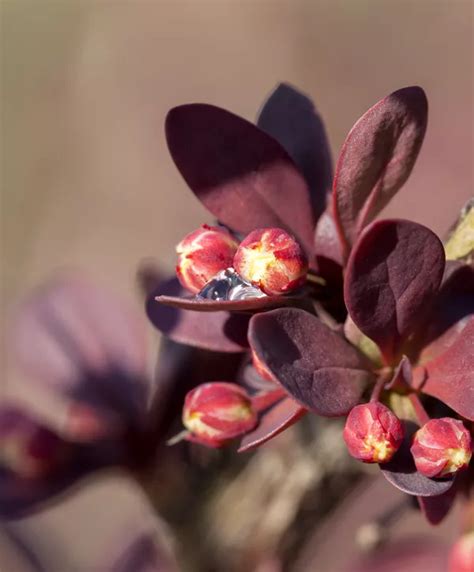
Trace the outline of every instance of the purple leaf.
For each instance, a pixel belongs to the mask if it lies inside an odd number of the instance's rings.
[[[422,88],[414,86],[401,89],[387,96],[366,112],[355,124],[344,142],[336,167],[333,191],[333,201],[338,227],[345,245],[346,254],[350,252],[350,247],[361,231],[386,205],[408,178],[416,160],[426,131],[428,106],[426,97]]]
[[[315,216],[319,217],[325,208],[327,195],[331,188],[332,180],[332,163],[329,145],[323,122],[310,98],[288,84],[280,83],[264,104],[259,114],[257,125],[266,132],[272,136],[283,146],[295,163],[305,178],[310,190]]]
[[[428,522],[432,525],[437,525],[447,516],[453,505],[456,497],[457,487],[453,486],[446,492],[438,496],[430,497],[418,497],[417,499],[421,510]]]
[[[401,345],[417,323],[428,310],[441,282],[445,263],[443,246],[436,235],[426,227],[410,221],[400,220],[380,220],[369,226],[355,245],[347,265],[344,288],[345,302],[351,317],[360,330],[378,344],[387,362],[391,363],[397,359]]]
[[[390,462],[379,465],[382,473],[390,483],[400,490],[408,494],[423,497],[432,497],[437,496],[446,492],[453,486],[454,478],[434,479],[426,477],[417,471],[410,450],[411,443],[413,435],[418,428],[416,424],[405,421],[405,427],[406,431],[404,441],[399,449]]]
[[[249,451],[265,443],[295,423],[306,413],[306,409],[302,407],[292,399],[290,397],[286,397],[261,415],[259,423],[255,429],[244,436],[239,447],[238,452],[244,452]]]
[[[226,352],[241,352],[248,348],[247,336],[248,316],[219,311],[210,313],[195,312],[161,304],[156,301],[156,297],[164,294],[174,296],[181,297],[185,292],[175,277],[161,284],[151,292],[146,301],[146,312],[153,325],[165,335],[177,342],[210,350]]]
[[[364,357],[351,345],[317,318],[303,310],[293,309],[279,309],[254,316],[251,320],[249,328],[249,343],[258,358],[295,400],[308,409],[318,414],[330,417],[344,415],[357,404],[367,383],[371,382],[372,374],[366,369],[368,365]]]
[[[146,403],[147,392],[146,373],[146,343],[145,330],[137,314],[119,297],[90,283],[81,276],[68,275],[48,284],[36,292],[19,307],[12,325],[11,342],[17,365],[33,379],[43,383],[64,396],[108,411],[112,409],[137,420],[142,416]]]
[[[203,299],[192,297],[183,297],[163,295],[156,297],[156,301],[162,304],[173,307],[198,312],[252,312],[277,308],[283,306],[295,305],[300,302],[300,298],[287,296],[268,296],[257,298],[258,297],[238,300],[217,300]]]
[[[394,370],[392,378],[385,386],[385,390],[391,390],[396,388],[400,388],[403,392],[412,385],[412,367],[410,361],[407,356],[403,355],[399,363]]]
[[[275,382],[264,379],[257,371],[251,362],[243,365],[239,373],[238,378],[239,383],[253,391],[272,391],[275,387]]]
[[[315,234],[315,247],[316,265],[318,273],[328,282],[339,287],[342,285],[342,268],[343,258],[341,241],[334,220],[330,206],[320,217],[317,224]]]
[[[189,104],[174,108],[169,112],[166,122],[166,135],[169,149],[174,162],[189,186],[212,214],[235,231],[247,234],[256,228],[272,227],[283,228],[293,233],[311,257],[313,249],[314,216],[312,212],[310,194],[304,179],[285,150],[271,137],[249,122],[223,109],[208,104]]]
[[[474,314],[469,317],[460,321],[442,336],[446,342],[445,350],[442,352],[442,340],[436,340],[435,348],[428,346],[420,357],[421,365],[413,371],[413,385],[424,393],[441,400],[458,413],[468,419],[474,422]],[[434,358],[427,362],[430,356]]]

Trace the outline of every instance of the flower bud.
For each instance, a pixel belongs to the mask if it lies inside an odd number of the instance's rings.
[[[176,250],[179,256],[176,270],[178,278],[183,287],[196,294],[219,272],[232,266],[233,258],[238,247],[237,241],[223,228],[202,225],[199,229],[189,234],[177,245]]]
[[[41,478],[50,474],[64,457],[66,445],[55,433],[37,423],[25,415],[18,409],[10,408],[0,411],[0,466],[12,471],[22,478],[33,479]]]
[[[474,531],[472,531],[463,535],[454,545],[451,550],[449,561],[449,572],[472,572],[474,569]]]
[[[243,240],[238,249],[234,258],[234,268],[243,279],[258,287],[268,295],[279,295],[287,293],[301,286],[305,281],[308,268],[307,259],[302,249],[293,237],[283,230],[276,228],[254,230]]]
[[[228,441],[253,429],[257,423],[257,416],[252,406],[251,399],[244,389],[235,384],[222,382],[214,382],[201,385],[187,394],[184,405],[183,414],[183,423],[190,433],[187,439],[215,448],[225,445]]]
[[[399,448],[403,440],[404,434],[404,429],[403,425],[396,415],[387,407],[379,402],[372,402],[355,406],[348,415],[343,433],[343,437],[350,454],[354,457],[366,463],[381,463],[388,462]]]
[[[417,469],[420,473],[428,477],[442,477],[456,472],[461,469],[467,468],[472,455],[472,442],[470,434],[461,421],[450,418],[443,418],[429,420],[423,427],[416,432],[411,449]]]

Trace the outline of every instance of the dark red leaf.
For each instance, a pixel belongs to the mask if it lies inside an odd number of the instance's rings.
[[[366,359],[351,345],[317,318],[301,309],[280,309],[254,316],[250,321],[249,332],[249,340],[251,347],[259,359],[271,372],[293,398],[305,407],[323,416],[338,416],[346,414],[351,408],[357,404],[365,387],[373,375],[366,369],[368,365]]]
[[[290,397],[286,397],[261,415],[258,426],[252,431],[246,434],[242,439],[238,452],[245,452],[253,449],[261,445],[274,437],[295,423],[306,413],[306,409],[302,407],[292,399]]]
[[[156,297],[156,301],[165,305],[177,308],[199,312],[252,312],[277,308],[283,306],[295,305],[300,302],[299,298],[287,296],[267,296],[259,298],[251,298],[239,300],[224,300],[220,301],[190,297],[183,297],[163,295]]]
[[[161,284],[151,292],[146,301],[146,312],[153,325],[165,335],[177,342],[210,350],[226,352],[241,352],[248,348],[247,336],[248,316],[240,314],[232,314],[225,312],[202,313],[159,304],[155,298],[162,295],[181,297],[186,293],[176,278],[172,278]]]
[[[418,428],[416,424],[406,421],[405,426],[406,432],[404,442],[390,462],[379,465],[383,474],[388,481],[397,488],[408,494],[423,497],[432,497],[437,496],[446,492],[453,486],[454,478],[432,479],[424,476],[416,470],[413,458],[410,451],[411,443],[413,435]]]
[[[387,96],[366,112],[353,127],[346,139],[337,162],[333,190],[333,198],[337,225],[345,244],[346,255],[350,252],[350,247],[366,224],[370,222],[385,206],[408,178],[416,160],[426,131],[428,106],[424,91],[418,86],[401,89]]]
[[[413,370],[413,385],[425,393],[441,400],[458,413],[468,419],[474,422],[474,314],[460,321],[421,353],[420,360],[421,365]],[[443,351],[443,338],[446,344]]]
[[[314,212],[317,218],[325,210],[327,194],[331,190],[332,179],[332,164],[331,155],[326,133],[322,119],[310,98],[288,84],[280,83],[264,104],[259,114],[257,125],[276,139],[286,150],[304,176],[310,189]]]
[[[293,233],[311,257],[313,249],[314,216],[312,212],[310,194],[304,179],[285,150],[271,137],[249,122],[223,109],[208,104],[190,104],[177,107],[169,112],[166,122],[166,134],[169,150],[178,169],[190,187],[210,212],[226,225],[238,232],[248,233],[256,228],[271,227],[283,228]]]
[[[342,246],[341,242],[332,213],[331,205],[329,206],[319,219],[316,227],[315,236],[315,252],[317,273],[333,286],[335,285],[338,287],[342,285],[342,267],[343,259]]]
[[[360,330],[378,344],[387,362],[392,362],[397,359],[402,344],[417,323],[427,312],[441,282],[445,262],[443,246],[436,235],[426,227],[410,221],[400,220],[380,220],[369,226],[355,245],[347,265],[344,288],[345,301],[351,317]]]
[[[455,499],[457,490],[457,486],[452,486],[448,491],[438,496],[430,497],[418,497],[418,501],[420,508],[428,522],[433,525],[439,524],[447,515],[453,506]]]

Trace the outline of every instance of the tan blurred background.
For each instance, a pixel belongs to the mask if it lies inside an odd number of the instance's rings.
[[[371,105],[391,91],[411,83],[424,86],[430,101],[430,121],[426,140],[412,178],[386,212],[420,221],[443,234],[462,205],[473,193],[473,4],[467,0],[363,0],[145,1],[3,0],[1,30],[2,80],[2,286],[4,307],[9,308],[21,295],[60,266],[80,266],[99,279],[133,295],[136,265],[142,258],[154,257],[170,270],[174,262],[174,246],[184,234],[210,218],[186,188],[167,153],[163,133],[163,121],[169,107],[192,101],[212,102],[252,120],[262,100],[278,81],[287,80],[313,97],[326,122],[334,156],[354,121]],[[86,529],[82,534],[82,550],[64,548],[63,570],[89,570]],[[51,536],[70,520],[56,511],[30,519],[25,525],[31,536],[41,522]]]

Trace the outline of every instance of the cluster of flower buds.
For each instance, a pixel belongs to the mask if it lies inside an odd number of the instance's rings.
[[[403,425],[396,415],[387,407],[379,402],[372,402],[355,406],[348,415],[343,433],[343,437],[350,453],[353,457],[366,463],[380,463],[389,462],[400,446],[404,437],[404,429]]]
[[[233,267],[242,279],[268,295],[281,295],[291,292],[305,283],[308,267],[308,262],[303,250],[295,238],[282,229],[275,228],[255,229],[239,245],[226,229],[204,225],[201,228],[187,235],[177,246],[177,252],[179,256],[177,267],[177,275],[183,287],[196,294],[214,277],[220,272]]]
[[[442,418],[429,420],[425,425],[416,432],[411,449],[412,454],[418,471],[428,477],[444,477],[468,467],[472,454],[472,440],[469,432],[460,420],[456,420],[452,418]]]
[[[187,430],[186,439],[195,442],[215,448],[220,448],[233,439],[246,433],[254,428],[257,423],[257,414],[252,405],[251,399],[245,390],[236,384],[223,382],[211,382],[199,386],[187,394],[183,410],[183,423]]]
[[[460,420],[448,418],[430,420],[416,432],[410,449],[417,469],[423,475],[431,478],[444,477],[463,469],[467,468],[472,456],[472,440],[469,432]],[[384,463],[390,461],[401,445],[404,437],[404,426],[395,414],[387,407],[378,401],[356,406],[352,409],[347,418],[343,434],[344,440],[351,455],[357,459],[367,463]]]

